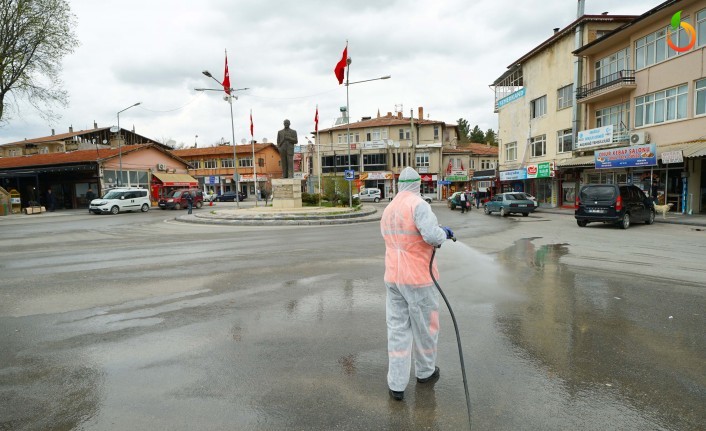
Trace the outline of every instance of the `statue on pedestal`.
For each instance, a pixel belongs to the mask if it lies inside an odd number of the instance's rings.
[[[294,166],[293,162],[294,154],[294,146],[298,143],[297,132],[289,127],[291,122],[286,118],[284,121],[284,129],[278,131],[277,138],[277,143],[281,159],[282,171],[282,178],[293,178],[294,172]]]

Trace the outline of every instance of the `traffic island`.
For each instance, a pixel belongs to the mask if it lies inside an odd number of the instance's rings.
[[[205,224],[243,225],[266,226],[303,225],[327,225],[360,223],[380,220],[380,215],[375,208],[363,206],[359,208],[331,207],[311,207],[289,208],[261,207],[220,210],[215,210],[176,217],[175,220],[182,222]]]

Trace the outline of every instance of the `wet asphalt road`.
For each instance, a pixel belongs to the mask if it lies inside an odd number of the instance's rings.
[[[404,403],[391,401],[387,395],[384,290],[382,284],[384,248],[377,223],[313,227],[230,227],[181,224],[168,220],[174,212],[151,211],[146,214],[91,216],[76,212],[64,216],[11,218],[0,220],[0,430],[152,430],[318,430],[467,429],[465,401],[453,328],[446,309],[442,309],[439,363],[442,378],[430,389],[410,381]],[[442,287],[451,301],[460,326],[471,395],[473,430],[698,430],[706,428],[706,270],[706,232],[685,225],[635,225],[626,232],[602,225],[578,228],[570,216],[538,213],[528,218],[502,218],[475,211],[465,216],[434,204],[440,222],[453,227],[460,242],[446,244],[438,253]]]

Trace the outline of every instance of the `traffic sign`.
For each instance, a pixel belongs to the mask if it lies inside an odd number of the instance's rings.
[[[353,170],[345,170],[344,173],[344,179],[347,180],[354,180],[355,176],[355,171]]]

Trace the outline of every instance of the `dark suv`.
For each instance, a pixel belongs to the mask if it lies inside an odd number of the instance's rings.
[[[190,193],[192,197],[192,206],[196,208],[201,208],[203,205],[203,192],[198,189],[178,189],[174,190],[165,197],[160,199],[158,203],[159,207],[164,210],[169,209],[177,209],[188,208],[188,202],[185,194]]]
[[[597,184],[590,184],[582,186],[576,200],[575,216],[578,226],[584,227],[590,222],[614,223],[623,229],[627,229],[633,221],[642,221],[648,224],[654,223],[655,216],[654,203],[637,186],[631,185]]]

